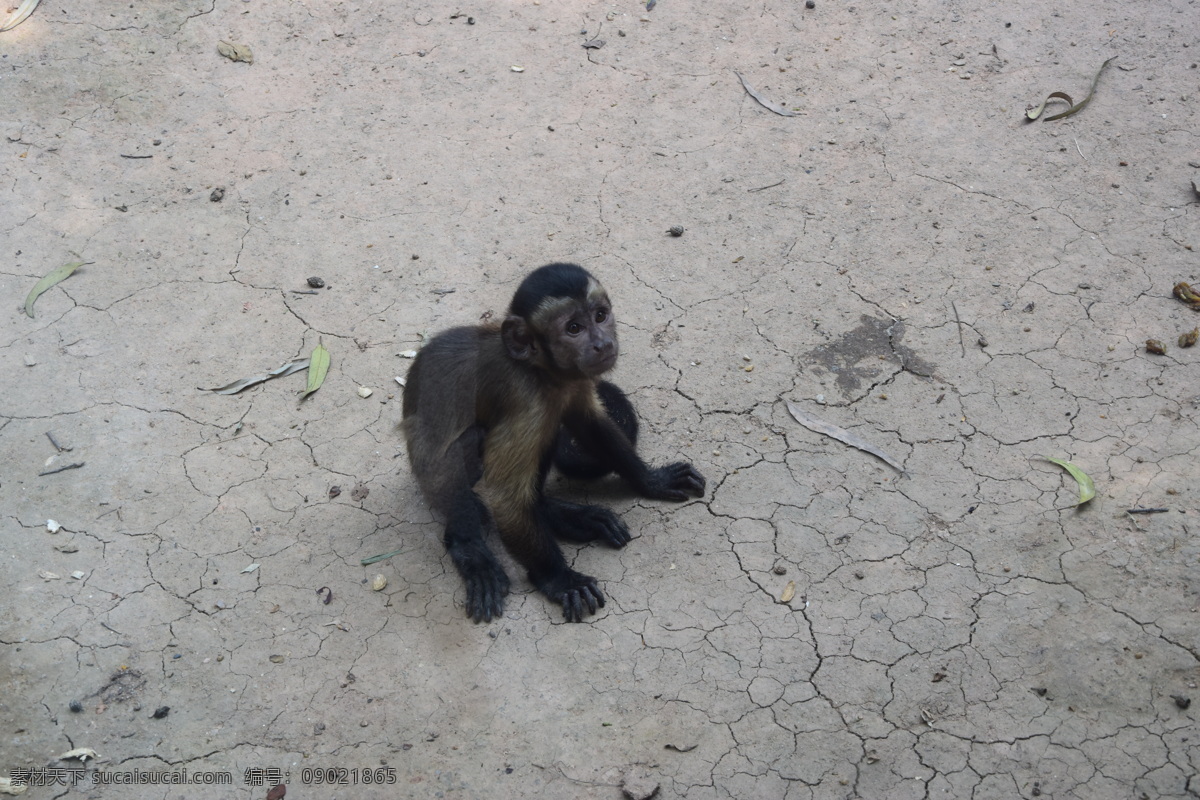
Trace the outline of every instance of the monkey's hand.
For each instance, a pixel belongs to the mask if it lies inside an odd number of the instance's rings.
[[[564,569],[559,573],[546,579],[540,580],[531,575],[531,580],[540,591],[552,600],[561,604],[566,622],[581,622],[585,614],[592,614],[605,605],[605,599],[594,578],[568,569]]]
[[[703,497],[706,484],[705,478],[690,464],[685,462],[679,462],[648,470],[642,485],[638,487],[639,493],[648,498],[672,501],[684,501],[690,496]]]
[[[548,526],[559,538],[575,542],[590,542],[599,540],[615,548],[622,548],[632,539],[627,527],[613,511],[600,506],[576,504],[554,498],[545,498],[545,520]]]
[[[493,560],[488,564],[483,564],[470,575],[464,575],[467,590],[466,607],[467,613],[475,623],[492,621],[503,616],[504,599],[509,590],[509,578],[500,565]]]

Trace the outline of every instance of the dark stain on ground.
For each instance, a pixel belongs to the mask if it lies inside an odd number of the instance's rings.
[[[104,703],[124,702],[135,697],[146,684],[146,678],[137,669],[117,670],[105,685],[90,696],[99,696]]]
[[[862,315],[858,326],[844,334],[838,339],[813,349],[809,354],[812,361],[835,375],[837,385],[844,394],[851,395],[858,393],[864,383],[874,384],[885,371],[892,372],[898,369],[926,377],[932,377],[933,366],[917,357],[913,351],[900,343],[906,329],[901,320],[888,320]]]

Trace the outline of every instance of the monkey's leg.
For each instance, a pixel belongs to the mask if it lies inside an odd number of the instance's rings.
[[[448,510],[444,541],[448,553],[465,582],[467,595],[466,608],[468,615],[476,622],[487,622],[502,616],[505,597],[509,590],[509,578],[484,540],[483,534],[491,519],[485,504],[468,488]]]
[[[603,506],[578,504],[547,496],[543,500],[543,517],[547,525],[559,539],[582,543],[600,540],[615,548],[622,548],[632,539],[627,527],[614,512]]]
[[[564,476],[578,480],[594,480],[613,472],[613,467],[598,458],[596,454],[583,448],[565,428],[560,428],[554,452],[554,464]],[[638,422],[635,410],[625,394],[615,384],[601,380],[597,385],[597,392],[606,414],[625,435],[631,444],[636,446],[638,434]]]
[[[498,520],[501,536],[510,552],[528,571],[528,578],[539,591],[561,606],[566,622],[580,622],[586,614],[595,613],[597,609],[605,605],[605,599],[593,578],[570,569],[558,545],[551,536],[547,508],[539,503],[503,520]]]

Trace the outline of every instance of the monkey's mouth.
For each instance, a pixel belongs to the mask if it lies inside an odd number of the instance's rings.
[[[612,352],[607,354],[598,356],[587,365],[587,374],[594,377],[602,374],[610,370],[614,367],[617,360],[617,352]]]

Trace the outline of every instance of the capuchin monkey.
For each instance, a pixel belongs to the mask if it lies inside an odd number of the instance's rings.
[[[577,622],[606,603],[594,578],[571,570],[554,538],[577,542],[600,541],[619,549],[631,541],[627,527],[609,508],[577,504],[545,495],[545,479],[552,463],[568,478],[593,479],[615,472],[646,498],[675,501],[703,495],[706,479],[690,464],[681,462],[651,469],[636,453],[637,419],[630,401],[620,389],[599,377],[614,367],[618,353],[615,320],[606,291],[590,273],[574,264],[554,263],[535,270],[519,285],[503,323],[450,329],[436,336],[416,355],[403,392],[403,428],[413,472],[432,505],[446,520],[444,544],[466,585],[466,612],[476,623],[501,617],[510,580],[485,541],[485,530],[494,528],[536,588],[561,607],[567,622]]]

